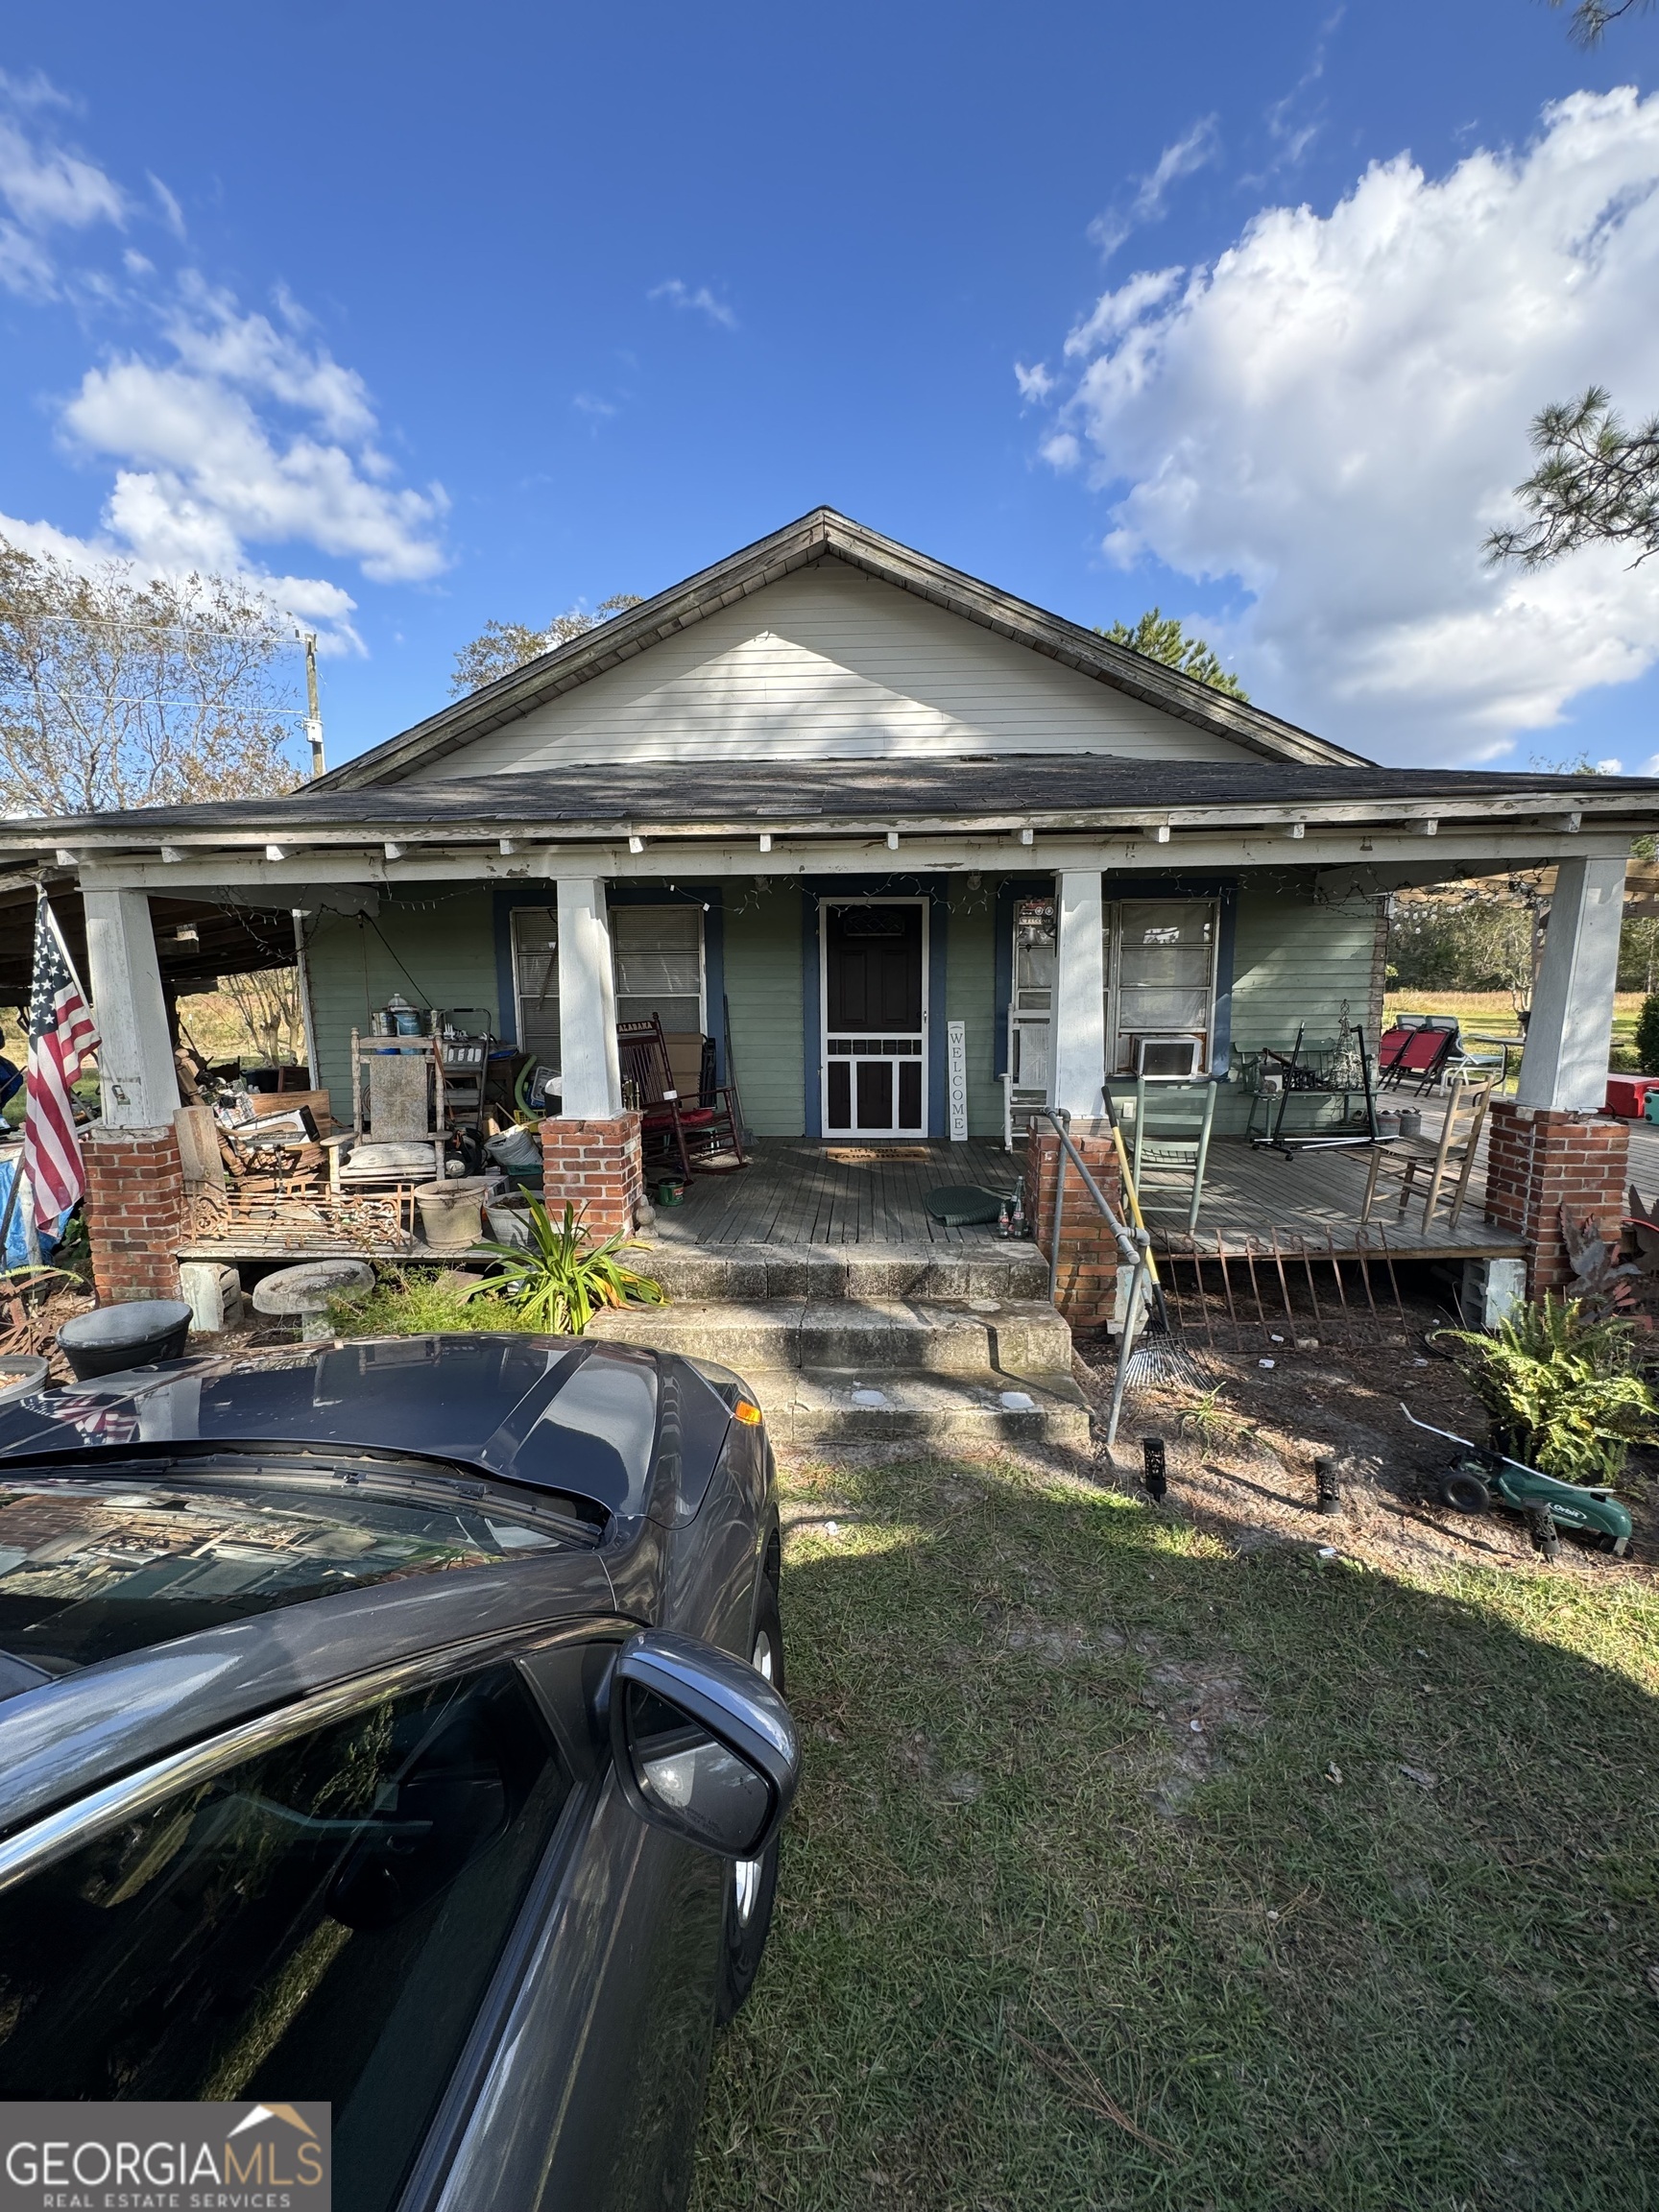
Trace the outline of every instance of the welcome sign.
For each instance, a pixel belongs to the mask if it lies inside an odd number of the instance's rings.
[[[331,2212],[330,2105],[325,2103],[282,2104],[74,2103],[10,2103],[0,2106],[0,2212]]]

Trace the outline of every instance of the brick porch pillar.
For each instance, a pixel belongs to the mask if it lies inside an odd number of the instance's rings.
[[[178,1141],[173,1128],[115,1126],[101,1120],[81,1135],[86,1184],[84,1206],[99,1304],[180,1296],[177,1252],[185,1231],[184,1187]]]
[[[1117,1304],[1120,1262],[1114,1238],[1072,1164],[1066,1160],[1056,1304],[1073,1329],[1102,1329],[1112,1320]],[[1023,1203],[1040,1251],[1048,1259],[1058,1164],[1063,1156],[1052,1125],[1033,1119],[1027,1133]],[[1108,1121],[1078,1119],[1070,1123],[1070,1139],[1109,1204],[1121,1214],[1123,1204],[1118,1156]]]
[[[545,1204],[555,1216],[567,1202],[577,1208],[589,1234],[598,1238],[634,1229],[636,1211],[643,1195],[639,1113],[628,1111],[607,1118],[550,1117],[540,1124]]]
[[[1485,1220],[1517,1231],[1527,1242],[1528,1289],[1534,1298],[1561,1288],[1574,1279],[1560,1222],[1564,1205],[1574,1219],[1593,1222],[1601,1236],[1617,1245],[1627,1180],[1628,1131],[1624,1122],[1609,1117],[1534,1107],[1501,1098],[1489,1111]]]

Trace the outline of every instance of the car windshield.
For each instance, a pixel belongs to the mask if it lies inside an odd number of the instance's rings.
[[[586,1541],[584,1530],[557,1515],[417,1471],[405,1476],[375,1468],[212,1467],[174,1461],[159,1469],[133,1467],[94,1479],[35,1471],[0,1477],[0,1651],[49,1675],[264,1611],[390,1580],[482,1566]],[[0,1686],[0,1694],[27,1685],[15,1679]]]

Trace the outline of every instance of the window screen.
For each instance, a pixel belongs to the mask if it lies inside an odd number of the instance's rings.
[[[702,910],[698,904],[615,904],[610,910],[618,1019],[625,1021],[658,1017],[666,1035],[700,1035],[704,1034]]]
[[[535,1054],[539,1062],[555,1070],[561,1070],[557,918],[556,908],[515,908],[512,919],[518,1021],[517,1039],[520,1051]]]
[[[258,1755],[111,1831],[0,1896],[0,2099],[331,2102],[337,2204],[378,2212],[395,2200],[445,2086],[570,1786],[537,1708],[515,1670],[502,1668],[377,1704],[334,1726]]]
[[[1208,1070],[1213,1023],[1218,908],[1213,900],[1124,901],[1108,914],[1110,968],[1116,989],[1108,994],[1109,1063],[1115,1074],[1136,1071],[1140,1040],[1148,1037],[1193,1037],[1199,1041],[1198,1068]]]

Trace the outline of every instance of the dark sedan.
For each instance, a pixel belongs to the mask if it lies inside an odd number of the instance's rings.
[[[797,1744],[783,1702],[775,1467],[758,1411],[735,1376],[699,1360],[566,1339],[476,1334],[299,1347],[274,1354],[195,1358],[39,1393],[0,1408],[0,2100],[327,2101],[333,2115],[334,2201],[345,2212],[671,2206],[684,2199],[713,2028],[744,2002],[771,1918],[780,1826],[796,1785]]]

